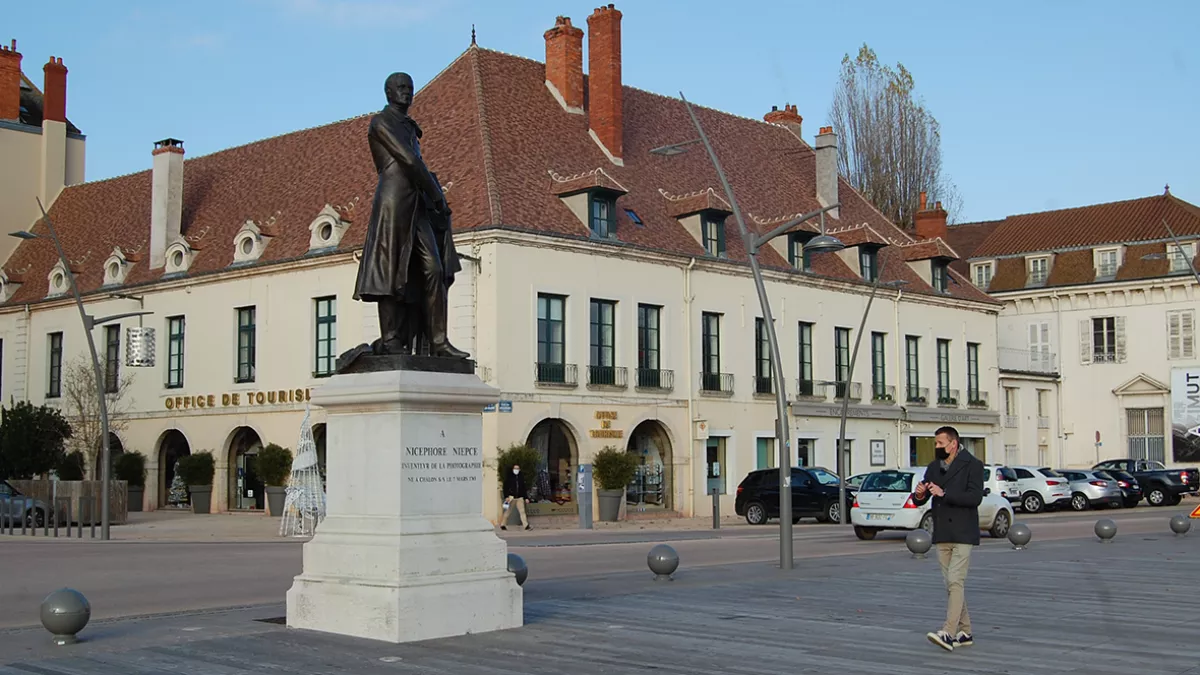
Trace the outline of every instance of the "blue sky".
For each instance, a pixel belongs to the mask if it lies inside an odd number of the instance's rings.
[[[682,90],[693,102],[760,119],[773,105],[797,104],[809,138],[825,123],[842,56],[868,43],[886,64],[902,63],[914,73],[918,92],[942,124],[944,165],[964,197],[963,221],[1158,194],[1168,182],[1174,194],[1200,205],[1200,46],[1194,38],[1200,14],[1198,2],[915,2],[731,2],[727,0],[627,0],[617,5],[623,18],[623,80],[629,85],[670,95]],[[0,41],[17,38],[26,73],[40,84],[41,66],[52,53],[69,66],[68,115],[88,136],[87,178],[94,180],[149,168],[153,140],[180,137],[192,156],[373,111],[381,107],[381,82],[393,70],[407,70],[421,86],[468,47],[472,22],[484,47],[543,60],[543,33],[561,13],[583,28],[596,3],[576,0],[501,2],[490,0],[214,0],[201,2],[146,0],[65,0],[52,11],[29,1],[5,9]]]

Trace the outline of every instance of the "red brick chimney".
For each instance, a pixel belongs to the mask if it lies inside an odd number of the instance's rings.
[[[927,194],[923,190],[920,194],[920,203],[918,212],[914,215],[914,227],[916,235],[923,239],[934,239],[938,237],[945,237],[947,233],[947,212],[943,209],[940,201],[935,202],[933,209],[927,209]]]
[[[554,27],[544,33],[546,48],[546,81],[562,105],[570,112],[583,113],[584,91],[582,57],[583,30],[572,25],[569,17],[558,16]]]
[[[11,47],[0,46],[0,119],[13,120],[20,118],[20,92],[22,55],[16,51],[16,39],[11,41]]]
[[[594,137],[617,163],[621,163],[623,148],[623,95],[621,73],[621,54],[620,25],[622,13],[610,4],[605,7],[596,8],[588,20],[589,45],[588,102],[589,128]]]
[[[62,59],[51,56],[48,63],[44,67],[43,112],[43,121],[49,121],[66,122],[66,83],[67,69],[63,64]]]
[[[798,126],[802,123],[802,118],[798,113],[797,106],[785,104],[784,110],[780,111],[776,106],[772,106],[772,110],[763,117],[765,122],[786,125],[794,124]]]

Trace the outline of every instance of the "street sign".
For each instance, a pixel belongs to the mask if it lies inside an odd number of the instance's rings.
[[[1190,518],[1196,519],[1200,519],[1200,506],[1198,506],[1190,513]]]
[[[491,403],[484,406],[483,412],[496,412],[496,403]]]
[[[512,400],[499,400],[499,412],[504,413],[512,413]]]

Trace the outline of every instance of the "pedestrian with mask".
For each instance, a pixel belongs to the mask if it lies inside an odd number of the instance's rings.
[[[978,508],[983,498],[983,463],[961,447],[957,429],[946,425],[935,432],[936,459],[927,466],[923,479],[912,494],[914,504],[920,507],[932,498],[933,527],[932,540],[936,548],[948,595],[946,620],[941,630],[926,634],[930,641],[948,651],[974,644],[964,590],[972,549],[980,543]]]
[[[525,511],[527,489],[524,478],[521,474],[519,465],[514,465],[510,474],[504,480],[505,510],[501,520],[501,530],[507,530],[507,523],[511,516],[513,510],[515,509],[519,515],[521,525],[523,525],[525,530],[532,530],[531,526],[528,524]]]

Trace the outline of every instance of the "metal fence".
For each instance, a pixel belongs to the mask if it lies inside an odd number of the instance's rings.
[[[60,497],[53,500],[53,505],[47,508],[46,502],[25,496],[0,496],[0,535],[38,536],[39,528],[43,537],[60,537],[60,527],[65,528],[65,537],[83,538],[84,526],[88,526],[89,538],[96,538],[96,529],[100,519],[100,498],[95,496],[74,498],[79,505],[77,514],[72,514],[72,498]]]

